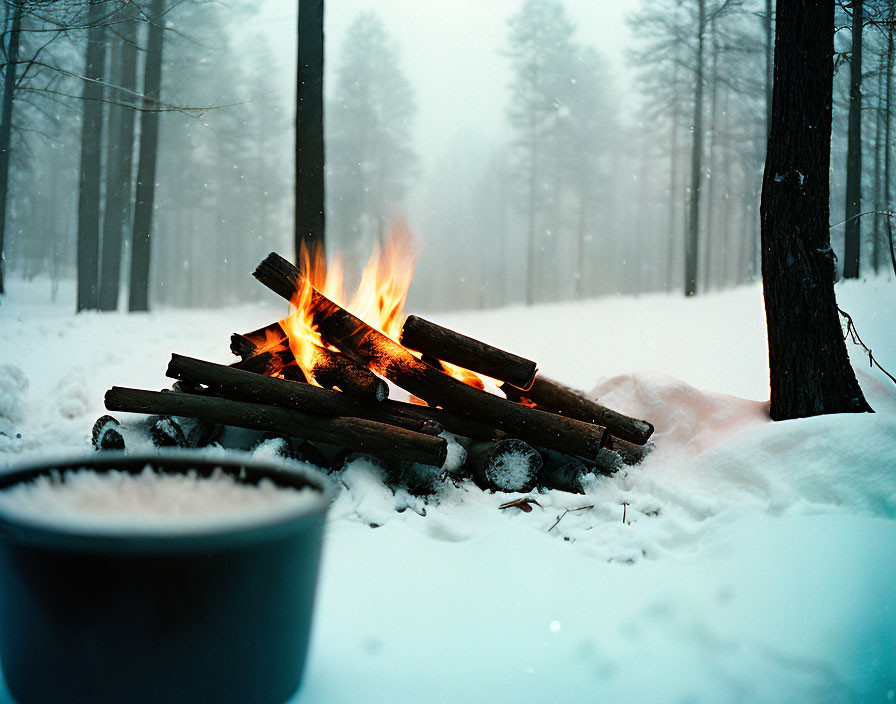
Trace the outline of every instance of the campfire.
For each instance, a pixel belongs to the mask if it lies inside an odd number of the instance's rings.
[[[347,302],[339,261],[327,268],[322,253],[301,251],[300,268],[273,252],[254,271],[255,279],[290,303],[290,315],[259,330],[231,335],[230,349],[240,360],[227,366],[173,354],[166,374],[177,381],[170,391],[154,391],[114,387],[104,396],[107,410],[149,414],[155,444],[197,447],[213,441],[216,426],[248,427],[282,439],[287,453],[330,469],[337,468],[345,453],[330,461],[321,449],[334,447],[375,457],[387,467],[410,467],[443,468],[448,448],[445,432],[457,437],[468,452],[463,467],[453,469],[454,478],[471,477],[484,489],[524,492],[539,487],[582,492],[581,479],[587,473],[607,474],[643,458],[653,427],[650,423],[623,415],[537,373],[537,363],[402,311],[415,266],[411,237],[401,230],[365,267],[356,294]],[[123,448],[116,419],[104,415],[93,428],[96,448]],[[411,396],[407,401],[390,399],[388,381]]]

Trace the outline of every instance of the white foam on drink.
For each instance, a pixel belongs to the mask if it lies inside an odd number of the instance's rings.
[[[99,472],[86,468],[41,476],[32,481],[20,483],[0,492],[0,511],[33,523],[51,524],[55,527],[88,528],[106,531],[141,529],[158,532],[168,529],[208,528],[266,521],[312,507],[320,500],[320,492],[312,487],[297,489],[279,486],[266,477],[256,484],[243,483],[217,467],[208,477],[191,470],[184,474],[168,474],[155,471],[148,465],[137,474],[114,470]]]

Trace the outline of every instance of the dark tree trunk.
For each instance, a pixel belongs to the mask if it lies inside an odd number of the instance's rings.
[[[703,74],[705,30],[705,0],[698,0],[698,16],[697,49],[695,65],[695,84],[692,153],[691,158],[691,187],[685,249],[685,283],[684,292],[686,296],[696,295],[697,287],[699,244],[698,238],[699,228],[699,215],[703,141]]]
[[[710,21],[711,47],[711,57],[709,115],[709,141],[707,157],[708,170],[705,219],[705,242],[703,276],[705,290],[709,290],[711,283],[713,251],[713,242],[718,236],[715,225],[715,185],[718,178],[715,172],[716,153],[718,144],[718,132],[719,114],[718,107],[719,59],[720,49],[715,21]]]
[[[774,53],[773,10],[773,0],[765,0],[765,7],[764,26],[766,42],[765,52],[766,68],[765,84],[766,100],[766,140],[770,134],[771,128],[772,102],[773,68]]]
[[[152,0],[151,11],[152,21],[149,25],[142,103],[144,108],[140,118],[140,130],[139,151],[131,258],[129,305],[129,311],[147,311],[149,307],[149,282],[151,233],[155,190],[155,177],[158,146],[158,126],[159,114],[156,110],[160,93],[164,29],[165,0]]]
[[[323,21],[324,9],[324,0],[298,0],[297,106],[296,113],[295,175],[295,237],[296,257],[300,255],[302,242],[313,253],[317,247],[325,248],[323,101],[324,45]]]
[[[894,21],[896,21],[896,4],[891,3],[888,15],[887,44],[887,51],[885,87],[884,144],[884,158],[883,197],[886,211],[893,212],[893,205],[891,198],[890,176],[891,172],[891,134],[892,112],[892,98],[894,59]],[[887,242],[891,250],[891,258],[893,255],[892,248],[894,242]]]
[[[829,179],[833,65],[834,4],[828,0],[777,0],[772,127],[764,172],[761,208],[762,269],[768,332],[772,419],[779,420],[830,413],[870,411],[850,365],[838,317],[834,291],[834,266],[829,234]]]
[[[672,87],[672,103],[670,135],[671,140],[670,147],[669,211],[667,257],[666,290],[671,291],[673,287],[673,267],[677,227],[676,226],[678,210],[677,205],[677,190],[678,177],[677,173],[678,155],[679,90],[678,71],[680,65],[676,61],[673,66]]]
[[[18,56],[20,43],[21,25],[23,10],[21,2],[14,2],[11,9],[11,21],[9,25],[9,39],[6,49],[7,59],[4,76],[2,103],[0,107],[0,294],[4,294],[4,262],[3,253],[9,177],[10,154],[12,123],[12,114]]]
[[[846,175],[845,237],[843,273],[844,278],[858,278],[860,269],[860,244],[861,220],[858,216],[861,208],[861,189],[862,149],[861,126],[862,94],[862,32],[863,10],[862,0],[853,0],[852,5],[853,14],[852,23],[852,45],[850,65],[850,90],[848,124],[848,141]]]
[[[881,212],[885,208],[881,196],[882,150],[884,103],[884,81],[885,59],[882,54],[879,61],[878,81],[874,115],[875,121],[873,185],[873,205],[875,213],[873,221],[872,254],[871,264],[874,275],[878,274],[880,266],[880,248],[882,237],[882,221]]]
[[[122,244],[125,233],[129,231],[131,209],[133,146],[135,122],[135,113],[131,108],[109,105],[110,124],[108,133],[107,156],[106,198],[103,225],[102,254],[99,301],[99,310],[112,311],[117,310],[119,298]],[[113,65],[118,62],[117,85],[128,91],[134,91],[136,87],[137,55],[136,40],[137,21],[131,20],[119,25],[121,42],[117,52],[113,52]],[[121,94],[124,100],[130,100],[129,94]]]
[[[105,64],[104,27],[102,23],[103,6],[100,0],[91,0],[88,17],[89,25],[84,76],[91,80],[84,81],[82,96],[82,133],[78,216],[77,279],[77,310],[97,309],[98,303],[101,157],[103,122],[103,87],[100,82],[104,76]]]

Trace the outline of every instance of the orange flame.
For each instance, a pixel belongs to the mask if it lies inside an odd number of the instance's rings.
[[[321,249],[310,254],[303,242],[300,251],[301,269],[305,274],[291,302],[291,314],[279,323],[289,338],[289,344],[297,363],[309,380],[313,382],[313,369],[321,348],[328,347],[321,338],[313,319],[311,307],[312,290],[315,289],[371,326],[394,340],[398,339],[404,319],[403,310],[413,275],[419,249],[416,239],[403,221],[393,227],[390,237],[382,248],[375,248],[362,272],[359,285],[350,302],[346,303],[343,287],[344,279],[342,258],[337,256],[328,267]],[[484,389],[483,378],[471,371],[443,362],[443,371],[472,386]]]
[[[305,274],[291,302],[291,314],[279,323],[289,338],[289,344],[298,365],[313,383],[313,370],[321,349],[328,346],[322,341],[314,321],[310,305],[313,288],[374,328],[397,340],[403,321],[402,312],[415,267],[417,248],[414,238],[405,224],[401,223],[394,228],[390,238],[382,249],[374,251],[363,271],[358,289],[348,304],[345,299],[343,265],[341,257],[336,257],[328,267],[320,247],[311,254],[302,242],[300,254],[300,268]]]

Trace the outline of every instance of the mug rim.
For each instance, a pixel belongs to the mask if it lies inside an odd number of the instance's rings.
[[[40,518],[31,519],[0,507],[0,540],[89,552],[107,552],[132,553],[228,549],[263,540],[275,539],[313,526],[321,521],[337,493],[335,485],[324,473],[305,464],[286,460],[240,457],[238,453],[210,454],[206,451],[180,449],[130,455],[123,451],[104,451],[95,455],[78,455],[24,463],[0,473],[0,490],[43,476],[84,469],[104,472],[116,470],[136,474],[149,466],[155,471],[172,474],[183,474],[192,469],[204,477],[218,468],[244,484],[269,479],[279,487],[296,489],[310,487],[319,493],[315,500],[298,507],[278,510],[273,515],[235,521],[213,519],[207,522],[147,528],[139,526],[118,528],[113,526],[82,525]]]

